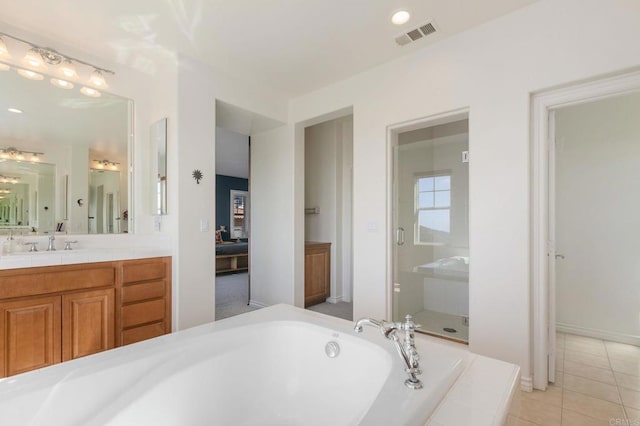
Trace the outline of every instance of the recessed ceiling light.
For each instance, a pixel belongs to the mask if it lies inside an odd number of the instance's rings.
[[[13,108],[8,108],[8,111],[13,113],[22,114],[23,112],[22,110],[15,108],[11,107]]]
[[[404,10],[400,10],[400,11],[395,12],[392,16],[391,20],[393,24],[398,25],[402,25],[409,21],[410,17],[410,13],[409,12]]]

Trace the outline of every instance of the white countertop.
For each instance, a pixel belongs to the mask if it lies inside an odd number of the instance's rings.
[[[34,267],[125,260],[168,256],[172,255],[171,245],[167,238],[155,236],[119,235],[56,235],[56,251],[45,251],[48,243],[48,237],[40,235],[36,236],[27,236],[23,238],[24,242],[38,242],[39,252],[31,252],[23,251],[0,255],[0,270]],[[73,246],[73,250],[63,250],[64,244],[67,240],[77,241]]]

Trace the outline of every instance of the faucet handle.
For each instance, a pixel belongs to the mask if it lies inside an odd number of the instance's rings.
[[[74,244],[79,242],[76,240],[73,241],[67,240],[65,242],[64,250],[72,250],[71,244]]]
[[[418,324],[413,321],[413,317],[409,314],[408,313],[405,317],[405,322],[401,324],[401,329],[404,331],[414,331],[422,327],[420,324]]]
[[[32,252],[36,252],[38,251],[37,246],[38,243],[36,242],[27,242],[23,244],[26,246],[28,245],[31,246],[29,250],[27,251]]]

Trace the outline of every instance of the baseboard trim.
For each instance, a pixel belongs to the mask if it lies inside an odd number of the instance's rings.
[[[265,308],[271,306],[269,305],[252,299],[249,301],[249,305],[256,308]]]
[[[326,299],[326,302],[330,303],[335,304],[343,300],[343,297],[341,296],[337,296],[339,297],[330,297]]]
[[[562,323],[556,323],[556,331],[564,333],[572,334],[610,341],[640,346],[640,336],[636,336],[627,334],[611,332],[602,330],[585,328]]]
[[[527,392],[532,392],[533,390],[533,378],[530,376],[524,377],[526,376],[522,376],[521,379],[521,390]]]

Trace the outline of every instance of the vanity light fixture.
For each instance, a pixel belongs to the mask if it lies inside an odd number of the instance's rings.
[[[17,71],[19,75],[31,80],[35,80],[39,81],[44,79],[44,75],[37,73],[33,71],[22,69],[18,69]]]
[[[404,10],[400,10],[395,12],[392,16],[391,20],[394,25],[402,25],[408,22],[410,18],[410,14],[408,11]]]
[[[36,70],[45,69],[47,65],[58,66],[58,73],[64,77],[65,81],[79,78],[76,67],[79,64],[93,69],[88,84],[100,88],[107,88],[108,86],[105,78],[105,74],[115,75],[114,71],[109,70],[61,53],[51,48],[39,46],[26,40],[20,38],[6,33],[0,32],[0,57],[5,56],[10,56],[8,48],[4,39],[11,39],[31,47],[22,60],[28,67]],[[20,74],[28,78],[42,80],[43,78],[32,78],[32,76],[25,75],[28,70],[23,70]],[[88,96],[96,97],[100,95],[97,91],[91,94],[83,93]],[[68,88],[67,86],[61,85],[57,87]],[[34,75],[40,75],[31,71]]]
[[[67,59],[60,66],[59,71],[61,75],[68,79],[77,79],[78,75],[75,67],[71,61]]]
[[[25,63],[30,67],[40,69],[45,68],[44,64],[44,60],[38,49],[34,47],[25,54],[23,61]]]
[[[92,84],[94,86],[101,88],[107,88],[108,86],[104,77],[103,73],[99,69],[95,69],[92,73],[88,83]]]
[[[100,160],[91,160],[97,164],[94,168],[95,169],[102,170],[106,169],[117,170],[120,163],[111,161],[109,160],[104,159]]]
[[[73,84],[65,80],[55,78],[51,78],[51,83],[55,86],[65,89],[71,89],[75,86]]]
[[[9,148],[0,149],[0,159],[6,159],[18,161],[24,161],[28,156],[31,162],[36,162],[40,161],[40,156],[44,155],[44,153],[31,151],[19,150],[14,147],[7,147]]]
[[[0,175],[0,182],[4,183],[17,184],[20,178],[19,177],[15,177],[9,176]]]

